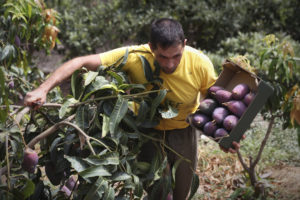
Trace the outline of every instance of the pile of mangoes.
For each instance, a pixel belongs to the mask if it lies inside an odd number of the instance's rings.
[[[229,136],[232,129],[237,125],[240,118],[247,109],[247,108],[255,97],[255,92],[251,91],[248,85],[244,83],[240,83],[235,86],[231,91],[229,91],[220,86],[213,86],[208,89],[208,97],[201,101],[198,109],[191,117],[191,122],[194,126],[202,131],[205,135],[213,138],[217,140],[223,137]]]

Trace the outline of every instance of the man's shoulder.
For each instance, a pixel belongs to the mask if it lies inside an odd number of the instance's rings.
[[[129,51],[135,52],[139,53],[138,52],[144,53],[143,52],[147,53],[151,53],[151,50],[148,44],[142,44],[138,45],[129,45],[124,47],[129,49]]]
[[[185,51],[187,55],[187,56],[191,57],[195,59],[208,60],[210,60],[207,55],[206,55],[200,50],[190,46],[186,45],[185,47]]]

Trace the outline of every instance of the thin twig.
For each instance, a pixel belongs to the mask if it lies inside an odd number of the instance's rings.
[[[152,140],[155,141],[160,142],[165,147],[175,154],[180,158],[186,161],[187,162],[191,163],[191,160],[188,159],[183,156],[167,145],[165,144],[163,140],[155,138],[145,134],[141,133],[142,136]]]
[[[7,169],[7,183],[9,191],[10,189],[10,168],[9,155],[8,148],[9,150],[8,145],[8,134],[6,134],[6,155]]]
[[[239,150],[238,148],[237,152],[239,160],[245,170],[249,173],[250,173],[250,170],[247,166],[243,159],[240,151]]]
[[[76,125],[70,122],[64,121],[63,121],[58,124],[63,124],[71,126],[77,130],[83,137],[85,137],[87,143],[93,155],[97,155],[96,154],[90,142],[90,137],[80,128]]]
[[[58,123],[52,126],[40,134],[38,135],[29,142],[28,145],[29,148],[33,148],[35,144],[39,142],[41,140],[45,138],[54,132],[58,129],[61,122]],[[74,120],[75,114],[74,114],[70,116],[64,120],[64,122],[67,121],[71,121],[73,118]]]

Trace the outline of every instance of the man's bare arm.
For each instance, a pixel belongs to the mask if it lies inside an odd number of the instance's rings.
[[[101,65],[101,62],[99,54],[95,54],[91,55],[85,56],[75,58],[67,62],[62,65],[51,74],[49,78],[36,89],[32,91],[27,93],[24,100],[24,104],[28,106],[33,106],[37,109],[41,104],[45,103],[47,94],[49,91],[58,85],[63,81],[67,79],[78,69],[82,68],[83,66],[87,68],[89,70],[96,71],[98,66]]]

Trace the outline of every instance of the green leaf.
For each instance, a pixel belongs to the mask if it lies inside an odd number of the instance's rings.
[[[32,12],[32,6],[29,4],[27,4],[28,8],[27,11],[29,19],[31,18]]]
[[[102,123],[102,137],[105,137],[109,131],[109,122],[110,118],[107,116],[103,114],[102,115],[102,120],[103,118]]]
[[[138,109],[138,114],[137,118],[138,122],[143,122],[145,120],[150,109],[147,103],[143,100],[142,100],[140,104],[139,111]]]
[[[83,88],[81,84],[81,77],[79,76],[81,71],[77,70],[72,74],[71,81],[71,85],[72,95],[73,95],[75,99],[79,99],[81,95],[82,91],[82,87]]]
[[[0,59],[0,61],[2,61],[8,57],[13,53],[14,47],[11,45],[6,45],[2,52]]]
[[[106,190],[108,187],[108,183],[103,177],[99,176],[97,180],[92,186],[91,188],[88,192],[84,199],[85,200],[89,200],[102,199],[102,195]]]
[[[182,159],[178,159],[172,167],[172,178],[175,184],[176,180],[176,171],[179,165],[183,160]]]
[[[145,90],[146,89],[144,85],[142,84],[126,84],[126,83],[121,85],[120,84],[119,89],[123,90],[134,89],[138,89]]]
[[[22,194],[24,199],[26,199],[34,193],[35,189],[35,185],[30,179],[26,179],[26,183],[24,185],[20,190],[21,194]]]
[[[127,112],[128,108],[128,100],[123,98],[120,96],[118,96],[118,99],[113,110],[112,114],[110,116],[110,131],[112,135],[114,134],[116,129],[118,126],[120,122]]]
[[[140,198],[142,197],[143,193],[143,186],[142,181],[140,181],[139,177],[134,175],[132,175],[133,177],[133,181],[135,185],[134,194],[136,196]]]
[[[125,115],[123,119],[124,122],[137,133],[140,133],[137,127],[135,120],[129,115]]]
[[[153,73],[151,67],[149,63],[145,57],[141,55],[139,55],[139,56],[141,60],[144,71],[144,75],[145,75],[147,81],[150,82],[154,80]]]
[[[159,105],[163,100],[165,97],[167,93],[167,91],[168,90],[164,89],[160,91],[159,92],[157,96],[153,101],[152,105],[151,106],[150,116],[150,120],[152,120],[155,114],[156,110]]]
[[[109,152],[105,154],[100,156],[98,155],[89,156],[88,158],[84,159],[84,160],[90,164],[95,165],[120,165],[119,156],[118,152]]]
[[[84,101],[91,95],[96,92],[100,90],[109,89],[111,89],[115,91],[118,91],[118,89],[115,85],[111,84],[102,76],[97,76],[92,84],[87,87],[85,96],[83,97],[82,101]]]
[[[113,188],[109,186],[104,194],[105,194],[103,199],[110,200],[114,200],[115,198],[115,192]]]
[[[77,102],[79,101],[74,98],[69,98],[71,99],[67,99],[67,101],[65,101],[59,111],[59,117],[61,120],[70,109],[69,110],[69,106],[74,104],[77,103],[79,103]]]
[[[98,72],[90,71],[88,72],[83,74],[84,83],[84,87],[85,86],[89,85],[97,76],[98,74]]]
[[[71,164],[72,168],[74,168],[77,172],[81,172],[87,169],[88,168],[88,164],[83,160],[82,159],[77,157],[73,157],[65,155],[65,157]]]
[[[168,110],[164,111],[165,110],[159,110],[159,111],[161,114],[162,118],[167,119],[173,118],[177,116],[178,114],[178,110],[173,107],[170,105],[168,105]]]
[[[85,170],[80,172],[79,175],[80,175],[84,178],[96,177],[103,176],[111,176],[111,174],[108,170],[103,167],[104,166],[98,165],[100,166],[94,166],[90,167]]]
[[[112,178],[110,178],[114,181],[123,181],[133,178],[128,174],[126,172],[118,171],[117,173],[113,174]]]
[[[119,69],[121,69],[126,63],[128,58],[129,52],[128,48],[127,47],[124,55],[123,60],[117,67]]]
[[[117,80],[118,85],[124,84],[123,83],[123,78],[119,75],[116,73],[112,71],[107,71],[107,73]]]
[[[50,154],[51,160],[55,163],[57,160],[57,145],[62,139],[61,137],[57,137],[52,143],[50,147]]]
[[[83,130],[87,129],[89,125],[89,107],[88,105],[84,105],[82,106],[81,106],[77,109],[75,118],[76,122],[77,125]]]
[[[199,179],[198,175],[194,173],[193,175],[191,187],[190,192],[189,200],[191,200],[196,192],[197,192],[199,185]]]

